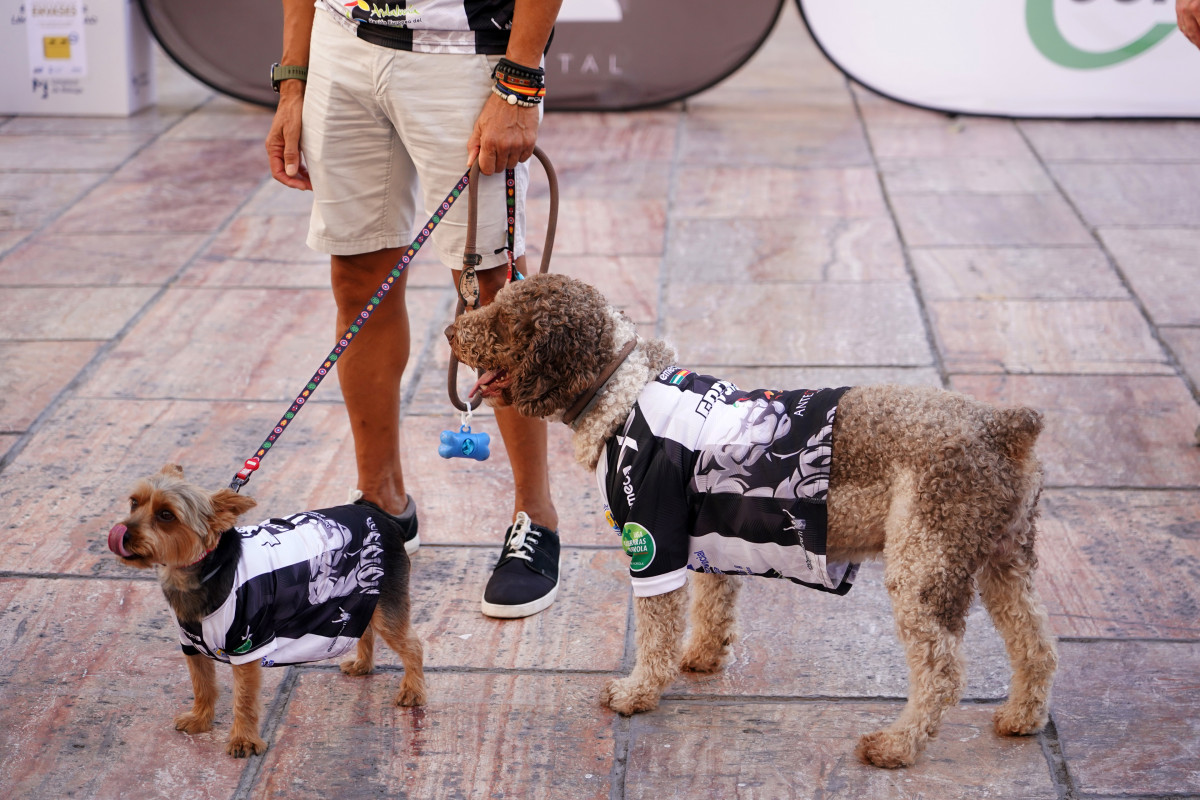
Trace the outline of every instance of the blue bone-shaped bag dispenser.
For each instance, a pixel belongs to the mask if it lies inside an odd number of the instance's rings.
[[[439,455],[444,458],[468,458],[480,461],[486,460],[490,454],[489,448],[490,436],[487,432],[472,433],[470,427],[464,425],[456,432],[448,430],[442,432],[440,438],[441,443],[438,450]]]

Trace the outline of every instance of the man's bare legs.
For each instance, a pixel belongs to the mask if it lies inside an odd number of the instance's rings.
[[[399,449],[399,429],[401,379],[407,364],[410,346],[409,320],[406,305],[406,270],[391,288],[386,302],[380,303],[356,338],[338,361],[337,369],[355,443],[358,487],[364,498],[397,515],[405,509],[406,495]],[[518,511],[525,511],[534,523],[556,531],[559,519],[550,494],[547,448],[547,426],[544,420],[523,417],[510,408],[496,409],[496,423],[510,456],[514,485],[513,518]],[[338,336],[353,322],[402,255],[404,249],[387,249],[365,254],[331,257],[333,291],[337,307]],[[506,275],[503,267],[478,272],[482,303],[489,303],[504,284]],[[517,267],[524,272],[524,258],[520,258]]]
[[[381,302],[337,363],[337,371],[354,439],[359,488],[365,499],[394,514],[403,512],[407,503],[399,449],[400,401],[401,379],[407,364],[410,346],[409,320],[406,305],[407,269],[395,282],[385,302]],[[365,254],[331,257],[332,286],[337,308],[337,336],[341,335],[352,324],[403,254],[404,249],[385,249]]]

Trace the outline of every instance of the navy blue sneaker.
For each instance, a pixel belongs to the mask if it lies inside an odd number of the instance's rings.
[[[407,503],[404,511],[399,515],[393,515],[373,503],[363,499],[362,491],[355,489],[350,493],[349,501],[354,504],[365,505],[381,512],[397,523],[402,532],[406,552],[411,556],[419,549],[420,543],[418,531],[419,526],[416,511],[416,505],[411,495],[406,495]]]
[[[518,512],[515,523],[508,528],[500,557],[486,586],[482,600],[482,614],[496,618],[520,618],[538,613],[553,603],[558,588],[560,545],[557,532],[533,523],[525,512]]]

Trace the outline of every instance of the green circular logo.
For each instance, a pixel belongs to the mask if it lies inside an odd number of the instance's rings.
[[[647,568],[653,560],[655,553],[655,542],[649,531],[638,523],[629,522],[624,525],[621,537],[621,542],[624,552],[631,557],[630,571],[638,572]]]

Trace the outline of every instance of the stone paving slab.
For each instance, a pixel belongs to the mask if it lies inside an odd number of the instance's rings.
[[[1200,325],[1200,270],[1197,266],[1194,255],[1200,243],[1200,230],[1181,228],[1155,228],[1151,229],[1105,229],[1098,232],[1102,241],[1118,260],[1133,290],[1146,306],[1152,320],[1161,325]]]
[[[1087,224],[1097,228],[1119,226],[1187,226],[1195,224],[1195,216],[1189,212],[1200,199],[1200,164],[1156,164],[1134,163],[1099,164],[1063,162],[1048,163],[1052,175],[1072,198]]]
[[[1197,743],[1200,739],[1200,717],[1196,713],[1196,695],[1200,682],[1200,646],[1194,641],[1181,643],[1131,641],[1062,644],[1063,667],[1057,682],[1052,706],[1064,756],[1070,766],[1073,780],[1081,794],[1107,796],[1175,796],[1200,794],[1200,773],[1197,769]]]
[[[1059,796],[1045,769],[1045,760],[1036,738],[1000,738],[991,731],[991,707],[961,706],[948,712],[942,731],[917,764],[904,770],[886,771],[864,766],[852,754],[858,737],[886,725],[900,706],[876,703],[729,703],[669,704],[632,720],[624,797],[650,799],[707,796],[775,800],[781,798],[1014,798],[1025,800],[1053,800]]]
[[[173,717],[191,707],[191,684],[166,603],[155,580],[113,581],[49,580],[0,578],[0,647],[6,655],[0,662],[0,704],[5,722],[0,728],[0,783],[7,797],[120,797],[133,792],[145,798],[230,798],[241,776],[244,763],[226,756],[223,749],[231,723],[232,678],[228,666],[218,665],[217,675],[220,691],[213,731],[192,736],[174,730]],[[264,673],[263,700],[269,704],[284,677],[282,669]]]
[[[54,398],[58,396],[92,358],[101,346],[99,342],[67,342],[34,341],[30,342],[0,342],[0,360],[7,367],[0,375],[0,432],[25,432]]]
[[[914,248],[910,250],[913,268],[926,301],[954,300],[1127,299],[1130,294],[1100,248],[1093,246],[1050,248]]]
[[[94,288],[64,287],[5,288],[0,301],[0,338],[11,341],[59,340],[106,340],[115,337],[155,294],[157,289],[153,287],[104,287]]]
[[[307,216],[293,215],[255,215],[243,214],[234,219],[212,242],[203,254],[210,259],[228,259],[287,264],[287,269],[271,271],[291,272],[292,265],[318,264],[328,272],[329,266],[329,256],[310,249],[305,244],[309,221]]]
[[[60,136],[48,134],[6,136],[0,154],[0,169],[107,171],[118,167],[153,137],[145,133],[140,135],[128,134],[82,135]]]
[[[1124,162],[1200,162],[1200,134],[1194,124],[1189,122],[1112,120],[1079,125],[1068,121],[1022,121],[1018,126],[1045,161]]]
[[[207,233],[222,226],[232,212],[251,195],[261,181],[244,179],[227,181],[210,180],[198,185],[193,181],[164,182],[151,179],[144,181],[112,181],[96,188],[64,214],[59,223],[61,231],[71,233]]]
[[[512,798],[608,798],[613,760],[612,712],[602,711],[595,701],[602,679],[597,676],[433,673],[429,677],[429,704],[419,709],[398,709],[390,704],[399,676],[385,672],[365,678],[348,678],[338,673],[305,670],[297,682],[285,715],[250,798],[370,797]]]
[[[715,287],[686,283],[672,285],[668,297],[666,335],[679,349],[681,363],[744,364],[759,366],[801,365],[922,366],[932,363],[914,295],[907,283],[870,283],[738,285]]]
[[[689,118],[683,130],[679,147],[679,156],[688,162],[733,167],[777,166],[796,167],[858,167],[871,164],[871,156],[866,137],[851,109],[837,110],[823,120],[810,115],[795,125],[787,124],[788,120],[779,120],[777,125],[764,128],[760,120],[730,118],[725,114],[699,115]]]
[[[148,233],[142,234],[112,234],[108,233],[65,235],[55,232],[43,232],[0,260],[0,285],[11,286],[69,287],[78,286],[163,285],[176,275],[198,250],[204,237],[197,234],[185,235]]]
[[[1051,617],[1052,630],[1058,635],[1070,637],[1149,638],[1168,640],[1193,640],[1200,637],[1200,494],[1194,491],[1126,491],[1074,489],[1049,491],[1043,494],[1039,544],[1039,587]]]
[[[271,400],[281,402],[281,415],[323,362],[339,339],[334,310],[329,304],[326,289],[240,289],[183,287],[170,289],[135,326],[81,390],[85,396],[113,397]],[[429,305],[416,297],[409,307],[412,328],[420,331],[427,324]],[[324,380],[313,397],[322,403],[341,400],[337,380]],[[418,337],[410,344],[410,352],[419,351],[423,343]],[[196,364],[214,365],[214,370],[194,370]],[[362,335],[372,335],[372,329],[366,326]]]
[[[1175,375],[1174,369],[1138,307],[1130,300],[1079,301],[1067,303],[1054,300],[953,300],[928,303],[928,308],[946,368],[953,373],[995,372],[1013,374],[1039,373],[1120,375],[1129,374]]]
[[[412,586],[413,624],[425,644],[426,665],[433,669],[576,671],[619,671],[624,657],[629,591],[628,566],[616,546],[603,550],[572,548],[562,554],[559,594],[554,605],[563,613],[536,615],[512,622],[486,618],[479,612],[484,583],[500,548],[424,547],[413,558]],[[379,663],[399,666],[399,657],[386,648],[379,648]]]
[[[664,267],[670,283],[734,284],[815,281],[906,281],[899,240],[892,220],[885,216],[865,219],[816,219],[802,217],[776,220],[746,219],[684,219],[674,226],[669,240]]]
[[[1038,453],[1045,466],[1048,486],[1145,487],[1193,489],[1200,484],[1200,450],[1195,445],[1194,430],[1200,422],[1200,410],[1185,384],[1177,378],[1149,376],[995,376],[953,375],[950,388],[1002,405],[1027,405],[1043,412],[1047,427],[1037,443]]]
[[[842,169],[817,168],[798,170],[775,167],[748,167],[744,168],[688,166],[678,169],[675,193],[675,213],[681,218],[733,218],[750,217],[768,220],[801,216],[851,218],[874,217],[886,213],[877,178],[873,169],[853,167]]]
[[[952,161],[927,159],[880,159],[881,175],[890,193],[898,194],[949,193],[995,194],[1050,193],[1054,191],[1054,184],[1037,161],[1031,158],[1004,160],[996,158],[964,158]]]
[[[1200,385],[1200,327],[1193,328],[1165,328],[1160,332],[1167,343],[1194,385]],[[1199,434],[1196,442],[1200,442]]]
[[[1057,194],[985,194],[956,192],[940,194],[894,194],[892,203],[902,236],[910,246],[1034,246],[1091,244],[1092,239],[1069,205]]]
[[[27,232],[40,228],[48,218],[55,218],[106,178],[102,173],[71,172],[55,173],[37,173],[7,172],[0,174],[0,231],[6,232],[19,230]]]

